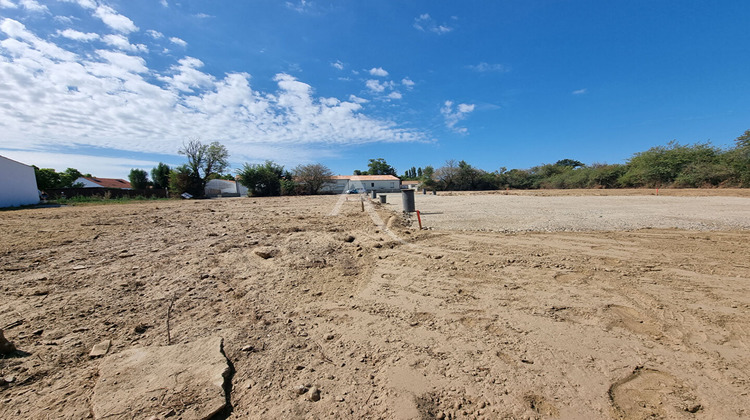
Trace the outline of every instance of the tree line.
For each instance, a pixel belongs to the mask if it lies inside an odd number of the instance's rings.
[[[571,159],[563,159],[551,164],[544,164],[527,169],[511,169],[503,168],[490,172],[473,166],[465,161],[448,160],[442,167],[410,167],[400,178],[404,180],[419,180],[424,188],[442,190],[464,190],[601,188],[686,187],[750,187],[750,129],[734,140],[736,145],[725,150],[706,143],[683,145],[673,141],[664,146],[657,146],[635,154],[624,164],[595,163],[590,165]],[[141,169],[132,169],[128,177],[134,189],[167,188],[175,195],[187,192],[196,197],[203,196],[207,182],[214,178],[236,180],[246,187],[251,195],[260,196],[318,194],[333,175],[330,169],[319,163],[298,166],[290,170],[270,160],[260,164],[244,164],[235,176],[225,173],[229,166],[227,148],[218,142],[204,144],[196,139],[191,139],[177,152],[187,158],[187,163],[172,168],[161,162],[148,173]],[[60,173],[48,168],[41,169],[34,166],[39,190],[74,187],[75,180],[82,176],[91,176],[71,167]],[[396,169],[382,158],[368,159],[368,170],[355,170],[354,175],[396,175]]]
[[[657,146],[635,154],[624,164],[613,164],[597,163],[586,165],[576,160],[563,159],[551,164],[544,164],[527,169],[510,169],[504,168],[491,172],[474,167],[465,161],[448,160],[443,166],[436,169],[430,166],[423,168],[410,168],[401,179],[421,180],[423,187],[444,190],[548,189],[593,188],[653,188],[663,187],[686,188],[715,187],[750,187],[750,129],[743,134],[735,140],[735,146],[725,150],[707,143],[684,145],[673,141],[664,146]]]

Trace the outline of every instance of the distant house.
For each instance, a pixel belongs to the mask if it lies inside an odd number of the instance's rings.
[[[0,207],[12,207],[39,203],[39,192],[37,186],[34,168],[16,161],[0,156]]]
[[[209,197],[234,197],[247,196],[248,190],[247,188],[238,182],[233,180],[217,179],[213,179],[208,181],[205,188],[205,195]]]
[[[401,189],[419,189],[421,182],[422,181],[401,181]]]
[[[121,179],[102,178],[94,177],[80,177],[75,180],[73,184],[83,184],[83,188],[105,188],[126,189],[130,190],[133,189],[131,185],[128,181]]]
[[[339,175],[331,177],[331,180],[324,185],[320,192],[337,193],[343,193],[347,191],[356,189],[361,192],[369,191],[384,192],[398,192],[400,189],[400,179],[391,175]]]

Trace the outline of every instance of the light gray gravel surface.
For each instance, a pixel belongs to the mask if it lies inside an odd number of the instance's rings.
[[[516,232],[531,231],[616,231],[649,228],[674,228],[690,230],[721,230],[750,229],[750,198],[740,197],[675,197],[653,196],[545,196],[482,195],[434,196],[417,194],[415,198],[416,208],[421,211],[423,227],[435,229]],[[394,195],[388,206],[396,210],[401,210],[401,197]]]

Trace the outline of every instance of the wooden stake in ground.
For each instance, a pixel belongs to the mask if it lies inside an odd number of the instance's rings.
[[[171,345],[171,335],[170,324],[171,312],[176,296],[173,294],[169,304],[168,309],[166,324],[167,330],[167,345]]]

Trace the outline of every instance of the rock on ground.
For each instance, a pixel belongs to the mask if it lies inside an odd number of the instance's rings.
[[[99,368],[100,377],[95,387],[92,402],[93,415],[97,419],[144,419],[170,413],[183,420],[200,420],[210,418],[225,407],[226,401],[224,382],[231,371],[222,350],[222,338],[210,337],[190,343],[161,347],[146,347],[127,350],[104,359]]]

